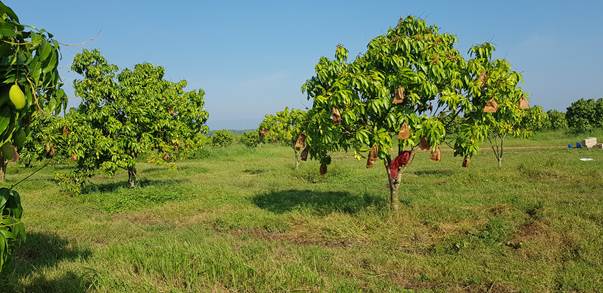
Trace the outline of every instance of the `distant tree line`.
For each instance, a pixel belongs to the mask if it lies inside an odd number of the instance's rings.
[[[565,112],[557,110],[550,110],[546,112],[539,106],[533,107],[528,111],[537,112],[541,112],[536,115],[528,115],[526,118],[541,117],[541,119],[523,121],[532,129],[537,131],[550,130],[569,130],[576,133],[582,133],[591,131],[599,128],[603,128],[603,98],[598,99],[580,99],[572,102]]]

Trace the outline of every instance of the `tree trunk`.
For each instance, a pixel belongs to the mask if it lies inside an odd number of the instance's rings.
[[[294,149],[295,165],[295,170],[297,170],[299,166],[300,162],[299,161],[299,156],[298,151]]]
[[[386,173],[388,177],[388,184],[390,192],[390,210],[395,211],[399,210],[399,188],[402,174],[403,173],[399,171],[396,177],[397,178],[392,178],[389,166],[389,163],[385,160],[384,159],[384,164],[386,169]]]
[[[4,157],[0,155],[0,182],[5,182],[6,171],[8,163],[8,160],[4,160],[6,159]]]
[[[137,172],[135,167],[133,166],[129,167],[128,166],[127,172],[128,170],[128,184],[129,188],[133,188],[136,187],[137,183]]]
[[[505,136],[501,137],[500,148],[498,159],[498,166],[499,168],[502,167],[502,162],[504,151],[504,140]]]

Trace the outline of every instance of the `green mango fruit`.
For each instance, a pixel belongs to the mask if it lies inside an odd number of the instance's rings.
[[[24,108],[26,104],[26,100],[25,95],[18,85],[19,84],[13,84],[10,89],[9,92],[9,97],[11,101],[14,105],[17,110],[20,110]]]
[[[2,155],[5,160],[12,160],[14,152],[12,144],[8,143],[7,143],[3,145],[1,149]]]
[[[19,149],[22,148],[26,140],[27,135],[26,134],[23,128],[19,128],[15,134],[14,136],[14,140],[15,144]]]

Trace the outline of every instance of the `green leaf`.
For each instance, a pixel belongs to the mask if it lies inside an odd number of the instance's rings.
[[[11,106],[9,105],[4,105],[0,111],[0,134],[1,134],[5,133],[9,125],[11,120],[12,114]]]
[[[0,22],[0,38],[4,39],[7,38],[12,38],[16,36],[16,31],[15,26],[10,23],[6,22]]]
[[[1,2],[0,3],[0,13],[8,15],[13,21],[18,22],[19,22],[19,18],[18,17],[13,10]]]
[[[39,58],[40,62],[44,62],[50,55],[50,52],[51,54],[53,48],[52,47],[46,40],[42,40],[41,44],[37,51]]]

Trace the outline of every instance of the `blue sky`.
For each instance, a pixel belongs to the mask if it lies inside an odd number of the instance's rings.
[[[507,58],[524,76],[524,88],[530,93],[531,101],[546,108],[565,109],[572,100],[583,97],[603,97],[603,1],[290,1],[197,1],[113,0],[93,1],[71,0],[8,0],[3,1],[15,10],[23,22],[48,29],[63,43],[80,45],[63,47],[63,57],[60,68],[67,90],[71,94],[72,80],[77,77],[69,69],[73,56],[84,48],[98,48],[110,61],[122,68],[145,62],[165,66],[169,80],[189,80],[189,87],[205,89],[210,128],[254,129],[265,114],[277,111],[286,106],[298,108],[309,106],[300,89],[302,83],[309,78],[319,57],[333,55],[335,46],[340,43],[349,48],[353,56],[363,51],[369,40],[395,25],[400,16],[416,15],[440,27],[442,31],[453,33],[459,38],[458,48],[465,52],[472,44],[489,41],[496,45],[498,57]],[[78,104],[75,96],[69,103]]]

